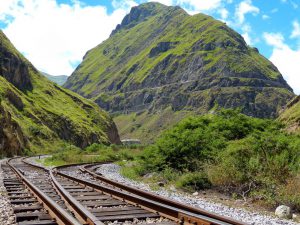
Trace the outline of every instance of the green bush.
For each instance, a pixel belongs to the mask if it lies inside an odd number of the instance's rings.
[[[137,179],[144,175],[144,171],[140,170],[142,169],[138,163],[134,161],[131,162],[132,165],[128,165],[127,163],[123,164],[122,168],[121,166],[121,171],[120,171],[122,175],[130,179]]]
[[[290,206],[299,211],[300,211],[300,175],[293,177],[288,179],[287,183],[283,185],[280,186],[277,191],[278,199],[278,204],[282,203]]]
[[[89,153],[95,153],[102,149],[106,148],[108,147],[102,144],[99,144],[95,143],[85,148],[85,151]]]
[[[213,185],[224,191],[237,193],[244,197],[250,194],[258,196],[267,200],[276,199],[276,187],[286,184],[287,178],[293,177],[299,170],[300,154],[299,150],[300,146],[299,138],[291,135],[286,134],[279,130],[275,131],[268,131],[255,133],[246,138],[236,141],[232,141],[225,150],[220,153],[214,163],[208,167],[207,171],[209,179]]]
[[[268,127],[279,127],[280,125],[274,122],[267,120],[258,119],[246,116],[235,110],[222,110],[216,115],[208,115],[186,118],[171,129],[167,131],[157,140],[155,144],[145,149],[142,159],[145,166],[150,170],[156,170],[160,171],[167,167],[169,167],[179,171],[196,171],[203,168],[201,168],[203,164],[213,161],[220,152],[225,149],[229,141],[241,139],[254,132],[262,131]]]
[[[140,158],[140,166],[145,173],[158,172],[168,181],[176,181],[178,187],[193,190],[207,188],[212,185],[222,191],[245,198],[250,197],[275,205],[281,202],[286,202],[299,209],[299,194],[283,194],[286,192],[278,190],[289,190],[293,187],[299,189],[298,183],[294,184],[290,180],[300,174],[300,140],[299,136],[286,133],[282,124],[274,120],[258,119],[241,114],[236,110],[222,110],[216,114],[191,117],[185,119],[166,132],[152,145],[146,148]]]
[[[206,189],[211,187],[211,184],[206,174],[202,172],[195,172],[193,173],[185,173],[184,175],[180,176],[177,182],[176,181],[176,186],[183,189],[190,191],[201,190]]]
[[[164,169],[162,173],[162,175],[164,179],[164,180],[168,181],[172,181],[177,180],[180,175],[181,174],[177,172],[179,171],[176,171],[171,168],[168,168],[168,167]]]

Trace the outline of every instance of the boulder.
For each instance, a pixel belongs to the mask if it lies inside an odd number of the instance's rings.
[[[279,218],[286,219],[292,219],[292,215],[291,208],[287,206],[283,205],[281,205],[277,207],[275,211],[275,215],[279,217]]]

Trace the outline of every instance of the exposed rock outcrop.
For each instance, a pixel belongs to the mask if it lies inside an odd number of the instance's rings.
[[[176,41],[175,43],[173,42],[160,42],[153,48],[152,48],[149,54],[149,57],[152,58],[160,54],[161,53],[163,53],[175,47],[173,46],[176,45]]]
[[[32,83],[30,77],[29,72],[31,65],[19,55],[17,54],[13,54],[7,47],[6,41],[4,36],[2,32],[2,34],[0,34],[0,76],[2,76],[5,78],[19,89],[22,90],[31,90],[32,88]]]
[[[10,89],[8,89],[6,93],[6,96],[10,103],[14,106],[19,110],[23,110],[24,106],[24,104],[20,96]]]
[[[145,21],[152,16],[154,16],[165,10],[165,6],[164,6],[160,4],[154,3],[150,3],[139,5],[141,6],[136,6],[131,9],[130,13],[125,16],[122,21],[121,24],[118,24],[115,30],[113,30],[110,36],[112,36],[123,29],[129,29],[142,22]],[[169,10],[179,10],[184,11],[179,7],[169,7]]]
[[[27,139],[18,123],[12,120],[11,115],[8,111],[6,111],[4,107],[0,105],[0,153],[0,157],[2,156],[11,157],[15,155],[20,155],[25,148],[29,146],[26,145],[28,144]]]

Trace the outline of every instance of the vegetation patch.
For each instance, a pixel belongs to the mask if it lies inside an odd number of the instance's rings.
[[[85,149],[81,149],[77,147],[72,145],[66,146],[55,153],[50,157],[46,158],[42,163],[48,166],[58,166],[77,163],[93,163],[98,162],[125,161],[132,160],[136,157],[142,152],[143,146],[122,146],[114,145],[108,146],[101,144],[93,144]]]
[[[133,178],[139,177],[155,179],[152,181],[161,181],[168,185],[172,184],[179,188],[190,191],[205,189],[210,187],[233,196],[245,199],[251,199],[272,206],[280,204],[287,204],[298,210],[300,209],[299,193],[300,187],[299,177],[300,171],[300,139],[298,135],[285,133],[283,124],[275,120],[259,119],[246,116],[235,110],[222,110],[215,114],[206,115],[186,118],[169,130],[164,132],[162,136],[152,145],[148,147],[136,158],[132,167],[123,169],[123,175],[129,174]]]

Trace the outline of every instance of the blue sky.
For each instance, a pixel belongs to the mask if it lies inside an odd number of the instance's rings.
[[[28,0],[6,0],[0,2],[0,27],[20,51],[41,70],[55,75],[64,74],[70,75],[81,60],[86,51],[100,43],[108,37],[111,31],[129,11],[131,7],[148,0]],[[192,14],[201,12],[212,16],[217,19],[222,20],[235,30],[242,34],[249,45],[257,47],[262,54],[276,65],[296,93],[300,94],[300,0],[157,0],[168,5],[179,5]]]

